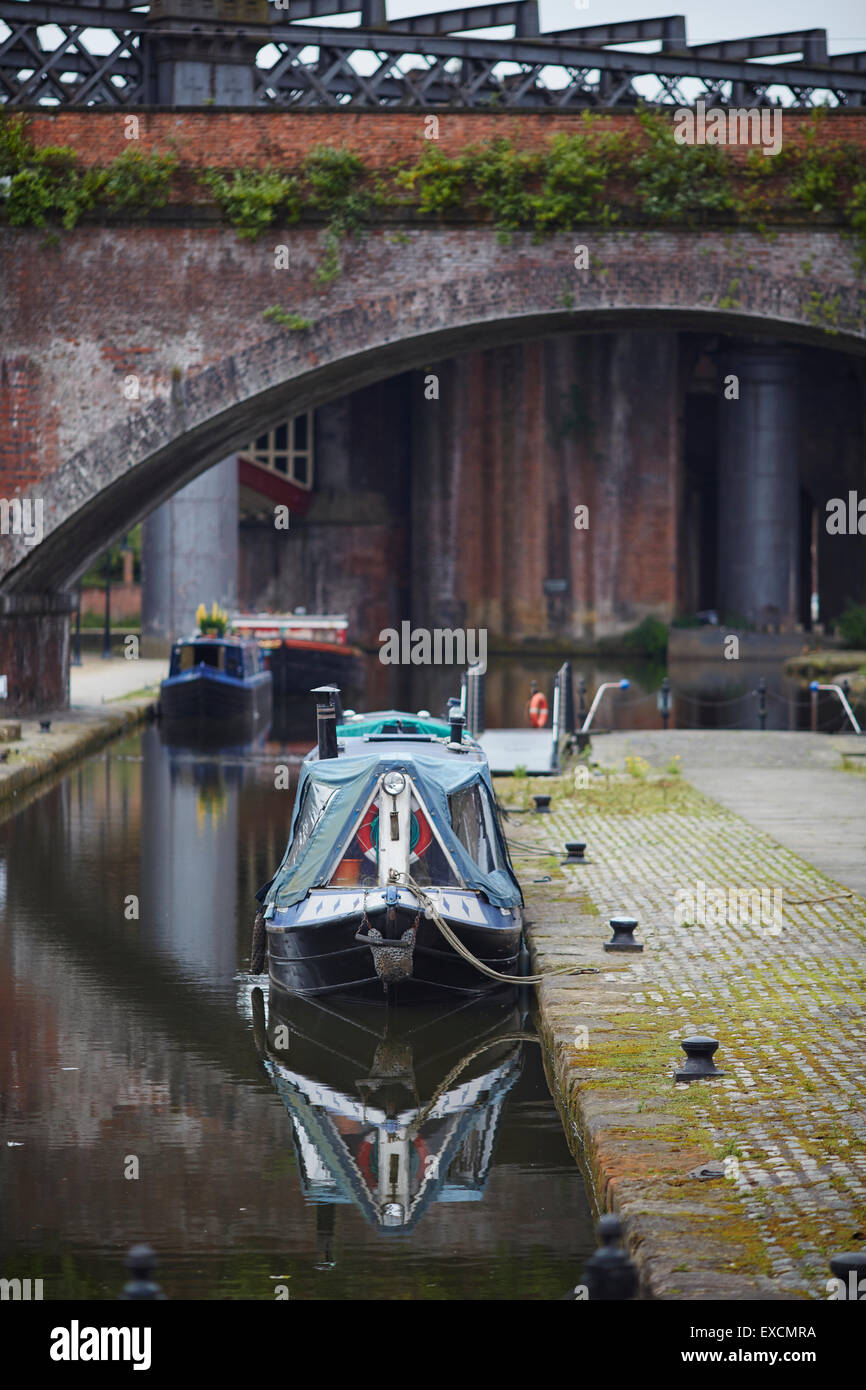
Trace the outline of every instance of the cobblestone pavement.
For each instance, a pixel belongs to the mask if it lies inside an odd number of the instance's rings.
[[[552,1079],[578,1157],[588,1168],[603,1207],[621,1211],[647,1287],[655,1296],[679,1298],[827,1298],[828,1255],[866,1248],[866,1029],[862,1007],[866,982],[866,902],[742,819],[673,777],[656,782],[644,777],[593,778],[589,788],[566,797],[567,780],[499,784],[506,803],[537,789],[553,793],[553,814],[513,816],[508,827],[525,892],[535,966],[546,971],[566,963],[600,972],[540,986],[540,1022],[550,1048]],[[695,925],[687,904],[682,926],[676,923],[677,893],[698,893],[698,880],[708,889],[765,891],[765,921],[752,926],[738,899],[724,925]],[[684,1059],[678,1042],[692,1033],[708,1033],[721,1042],[716,1061],[725,1077],[686,1086],[674,1084],[673,1068]],[[639,918],[642,955],[606,954],[607,918],[621,913]],[[520,844],[555,848],[576,837],[587,840],[587,864],[574,868],[531,856]],[[724,1165],[724,1176],[702,1180],[688,1174],[710,1162]],[[774,889],[781,917],[771,915]]]
[[[605,764],[622,765],[624,755],[638,753],[655,766],[664,766],[673,754],[680,758],[684,774],[692,784],[805,857],[818,868],[859,893],[866,894],[866,776],[843,771],[844,764],[866,768],[866,737],[782,731],[714,731],[673,730],[615,734],[594,739],[593,754]]]

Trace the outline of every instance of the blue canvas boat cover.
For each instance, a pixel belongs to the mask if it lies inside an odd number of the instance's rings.
[[[467,887],[482,892],[492,905],[507,908],[522,905],[522,894],[512,870],[499,868],[489,872],[479,867],[453,831],[448,796],[481,783],[481,794],[495,804],[487,762],[476,757],[452,756],[406,749],[404,745],[385,754],[369,748],[364,755],[304,762],[292,814],[290,841],[278,871],[263,897],[264,904],[286,908],[303,899],[312,887],[325,887],[382,772],[393,769],[405,772],[414,782],[436,828],[453,859]],[[500,842],[501,858],[510,866],[507,848]],[[299,820],[303,818],[302,832],[295,846]]]

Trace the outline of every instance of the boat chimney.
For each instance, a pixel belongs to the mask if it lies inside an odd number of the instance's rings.
[[[320,760],[336,758],[338,754],[336,728],[338,716],[338,710],[342,712],[339,698],[340,692],[337,686],[328,685],[312,689],[317,698],[317,723],[318,755]]]
[[[465,718],[459,708],[450,712],[450,741],[452,745],[461,745],[465,722]]]

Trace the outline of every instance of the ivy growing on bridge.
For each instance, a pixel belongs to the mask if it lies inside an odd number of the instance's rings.
[[[866,269],[866,171],[859,147],[827,139],[822,126],[827,114],[818,110],[799,145],[790,141],[772,158],[753,148],[743,160],[725,146],[675,145],[672,126],[665,113],[643,110],[636,131],[612,131],[604,116],[588,112],[576,133],[554,135],[543,150],[522,150],[503,138],[448,154],[432,141],[416,161],[374,171],[353,151],[319,145],[295,168],[210,168],[203,171],[183,170],[177,153],[143,154],[131,149],[103,168],[84,168],[71,147],[36,147],[28,137],[26,118],[0,112],[0,207],[11,225],[72,228],[82,219],[114,211],[145,215],[193,186],[206,193],[240,238],[252,239],[305,217],[325,222],[324,250],[315,278],[324,285],[341,273],[340,244],[385,217],[427,221],[480,215],[489,219],[503,239],[524,228],[538,238],[582,225],[751,225],[767,232],[770,222],[830,215],[854,233],[861,265]],[[176,193],[178,170],[184,177],[183,191]]]
[[[175,155],[145,154],[131,147],[103,168],[79,168],[77,151],[67,146],[36,146],[28,137],[24,120],[0,114],[0,207],[4,208],[6,220],[13,226],[44,228],[59,225],[69,230],[96,207],[145,214],[168,202],[178,161]]]

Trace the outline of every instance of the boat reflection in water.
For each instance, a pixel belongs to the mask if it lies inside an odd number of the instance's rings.
[[[480,1201],[486,1186],[505,1100],[521,1074],[524,1045],[537,1039],[522,1026],[514,990],[497,1002],[464,1004],[447,1014],[417,1006],[387,1009],[359,1002],[319,1003],[270,989],[266,1021],[263,991],[255,987],[251,995],[256,1045],[271,1081],[289,1113],[304,1195],[311,1203],[356,1205],[372,1225],[384,1232],[410,1231],[434,1202]],[[329,1230],[328,1220],[319,1222],[321,1234]]]

